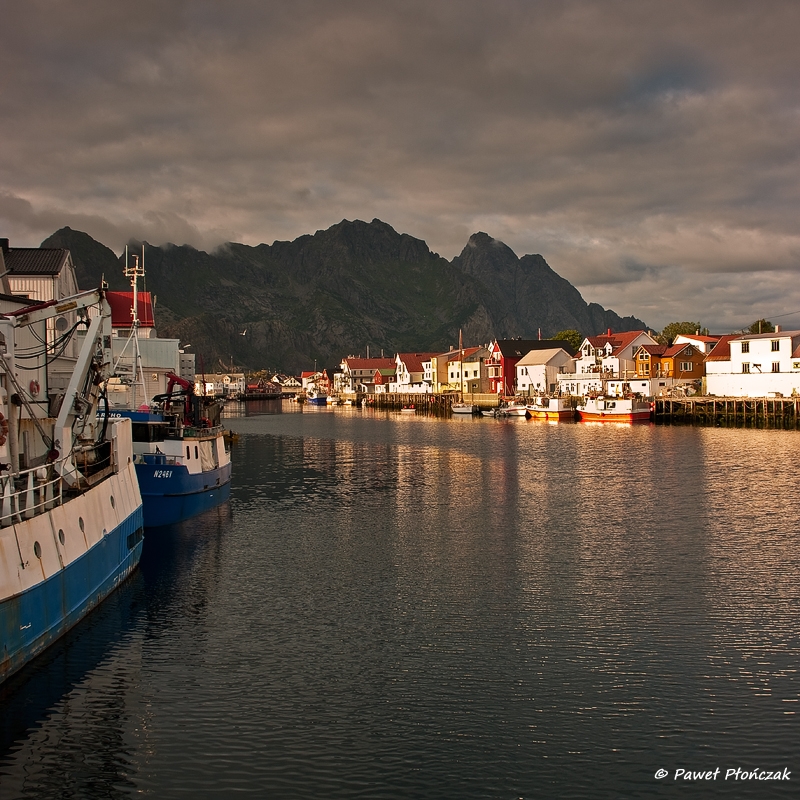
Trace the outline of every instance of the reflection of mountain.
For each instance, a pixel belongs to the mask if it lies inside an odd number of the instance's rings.
[[[320,366],[332,366],[348,353],[406,352],[444,350],[457,341],[460,328],[466,340],[476,343],[498,338],[551,336],[561,330],[575,328],[585,335],[597,334],[610,327],[617,331],[646,328],[640,319],[620,316],[595,304],[587,304],[572,285],[554,272],[540,255],[516,256],[507,246],[484,233],[473,234],[461,254],[450,262],[429,250],[424,241],[397,232],[380,220],[369,222],[346,221],[292,241],[254,247],[230,243],[212,253],[171,245],[145,248],[146,288],[157,297],[156,320],[160,334],[191,342],[196,353],[203,355],[207,370],[220,359],[254,368],[310,369],[316,360]],[[43,242],[43,246],[69,248],[73,255],[81,287],[97,286],[104,277],[112,289],[125,287],[120,261],[113,252],[87,235],[64,227]]]

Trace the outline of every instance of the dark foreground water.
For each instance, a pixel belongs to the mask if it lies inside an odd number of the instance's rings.
[[[795,432],[541,423],[516,420],[435,419],[343,409],[310,409],[284,404],[284,413],[232,417],[228,426],[239,432],[231,503],[192,522],[149,534],[140,571],[49,654],[0,690],[0,798],[208,797],[321,798],[440,798],[797,797],[800,786],[800,678],[800,511],[796,467],[800,435]],[[788,782],[724,779],[735,769],[792,772]],[[716,780],[676,783],[675,770],[711,771],[720,768]]]

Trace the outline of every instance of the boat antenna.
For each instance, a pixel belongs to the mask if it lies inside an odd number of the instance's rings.
[[[142,243],[142,249],[141,262],[138,255],[132,255],[133,266],[128,265],[128,249],[126,244],[126,254],[124,274],[131,280],[132,296],[131,312],[132,326],[130,337],[134,347],[134,358],[131,405],[133,410],[137,410],[136,395],[137,382],[141,382],[143,395],[146,401],[146,387],[139,345],[139,332],[140,322],[138,312],[138,278],[144,277],[144,243]]]

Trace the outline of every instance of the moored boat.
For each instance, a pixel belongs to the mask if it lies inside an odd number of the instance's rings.
[[[306,402],[312,405],[326,406],[328,402],[328,398],[326,393],[315,389],[308,389],[306,395]]]
[[[475,405],[458,402],[451,403],[451,411],[453,414],[470,415],[480,413],[480,411]]]
[[[600,396],[584,398],[578,410],[581,421],[596,422],[636,422],[649,421],[651,417],[652,407],[650,402],[636,397],[611,397]]]
[[[0,327],[5,344],[0,360],[0,371],[4,392],[0,393],[0,639],[0,682],[4,681],[71,628],[127,578],[140,561],[143,539],[142,503],[134,469],[130,422],[98,419],[96,412],[104,393],[102,385],[111,373],[110,309],[101,289],[32,307],[2,312]],[[30,380],[29,391],[24,390],[14,355],[19,345],[29,360],[32,339],[25,340],[25,329],[74,311],[86,330],[75,366],[54,419],[36,399],[40,385],[46,385],[45,365],[49,355],[44,323],[34,336],[41,344],[41,376]],[[90,307],[99,312],[90,318]],[[26,365],[26,384],[31,373]],[[8,400],[14,396],[20,404]]]
[[[133,443],[136,471],[144,506],[144,525],[149,528],[172,524],[192,517],[223,502],[229,497],[232,468],[230,453],[225,441],[225,432],[220,422],[221,404],[214,400],[195,396],[193,384],[176,375],[168,374],[169,383],[167,393],[154,397],[147,411],[115,410],[112,415],[130,418],[133,424]]]
[[[524,400],[514,400],[505,406],[498,408],[498,416],[511,417],[528,417],[528,410]]]
[[[531,397],[528,401],[526,406],[529,414],[533,419],[542,419],[550,421],[558,421],[571,420],[575,419],[576,413],[575,409],[571,406],[571,398],[558,396],[552,397],[544,395]]]

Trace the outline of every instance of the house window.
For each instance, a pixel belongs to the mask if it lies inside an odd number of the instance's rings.
[[[773,362],[772,365],[772,372],[775,373],[780,372],[780,362]]]
[[[744,353],[749,353],[749,342],[742,342],[741,345],[741,352]]]
[[[647,353],[645,352],[643,352],[639,354],[639,359],[642,360],[647,360],[649,357]]]
[[[742,373],[750,373],[750,363],[746,362],[742,362]]]
[[[683,372],[691,372],[693,368],[693,366],[692,362],[681,362],[680,365],[680,370]]]
[[[772,340],[771,343],[771,350],[772,352],[776,352],[780,350],[780,340]],[[777,370],[772,370],[775,371]]]

